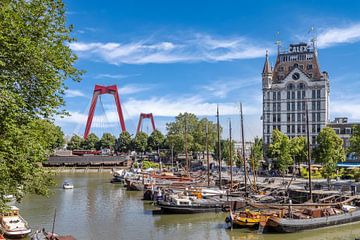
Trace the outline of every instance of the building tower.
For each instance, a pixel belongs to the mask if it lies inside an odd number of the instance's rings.
[[[306,136],[306,120],[305,118],[306,104],[309,111],[309,117],[311,144],[315,144],[316,137],[322,128],[326,126],[329,118],[329,111],[328,107],[329,97],[329,82],[327,72],[321,72],[318,62],[318,56],[314,42],[310,45],[306,43],[290,44],[288,51],[278,51],[275,66],[271,69],[267,52],[264,66],[262,74],[263,96],[263,137],[265,148],[270,142],[273,129],[278,129],[291,138],[298,136]]]

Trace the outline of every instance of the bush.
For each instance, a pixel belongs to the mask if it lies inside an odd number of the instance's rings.
[[[150,162],[152,161],[143,160],[142,163],[142,169],[155,168],[160,168],[159,164],[158,163]]]

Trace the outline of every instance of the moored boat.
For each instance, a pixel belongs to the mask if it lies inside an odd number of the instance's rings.
[[[73,189],[74,187],[74,185],[72,183],[68,182],[64,182],[63,184],[63,188],[66,189]]]
[[[73,236],[69,235],[63,236],[61,236],[55,233],[47,232],[46,233],[45,229],[41,229],[43,230],[38,230],[31,236],[31,240],[76,240]]]
[[[27,235],[31,233],[31,229],[26,221],[21,217],[19,213],[19,209],[15,206],[11,206],[9,211],[1,214],[0,217],[0,231],[3,232],[6,237],[11,238],[23,238],[27,236]]]

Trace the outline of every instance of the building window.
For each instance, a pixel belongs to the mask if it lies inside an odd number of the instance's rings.
[[[273,106],[273,111],[276,111],[276,103],[274,101]]]
[[[273,122],[276,122],[276,114],[273,114]]]
[[[316,133],[316,125],[314,124],[312,124],[312,133]]]
[[[318,114],[317,112],[317,121],[321,121],[320,117],[321,117],[319,112]]]
[[[316,110],[316,102],[314,100],[312,103],[312,110]]]
[[[292,92],[292,99],[295,99],[295,92]]]
[[[321,125],[318,124],[317,127],[317,132],[318,134],[321,130]]]
[[[287,99],[290,99],[290,91],[288,91],[287,94]]]
[[[305,110],[305,102],[303,102],[301,103],[302,107],[302,110]]]
[[[312,70],[312,64],[308,64],[307,66],[307,70]]]
[[[300,122],[302,121],[301,116],[303,114],[298,113],[297,116],[297,121]]]
[[[277,114],[277,122],[281,122],[281,114]]]
[[[290,133],[290,125],[287,125],[287,133]]]
[[[290,83],[287,87],[288,90],[293,90],[294,89],[294,85]]]
[[[321,98],[321,90],[317,90],[317,98]]]
[[[281,103],[278,103],[277,106],[277,111],[281,111]]]
[[[300,69],[304,69],[304,66],[303,65],[299,65]]]
[[[306,92],[304,91],[302,91],[302,98],[303,100],[306,96]]]
[[[312,144],[315,145],[316,143],[316,137],[314,136],[312,136]]]
[[[297,98],[300,99],[301,99],[301,92],[299,91],[297,91]]]
[[[267,113],[266,116],[267,122],[270,122],[270,113]]]
[[[301,133],[301,125],[297,125],[297,133]]]
[[[336,134],[340,134],[340,129],[338,128],[334,128],[334,130]]]
[[[273,92],[273,100],[276,100],[276,92]]]
[[[266,107],[267,105],[267,110],[270,110],[270,102],[267,102]]]
[[[279,92],[277,92],[277,99],[280,100],[281,100],[281,93]]]
[[[287,102],[287,110],[290,111],[290,102]]]
[[[312,120],[314,123],[316,119],[315,114],[313,111],[312,116]]]
[[[345,134],[351,134],[351,128],[345,128]]]
[[[292,116],[292,120],[290,121],[295,122],[295,113],[292,113],[291,116]]]
[[[301,107],[300,102],[297,102],[297,110],[301,110]]]
[[[295,125],[292,125],[292,133],[295,133]]]
[[[316,95],[316,90],[312,90],[312,98],[315,99]]]
[[[305,88],[305,84],[304,83],[300,83],[299,85],[299,89],[304,89]]]
[[[267,99],[270,100],[270,92],[267,92]]]
[[[287,113],[287,122],[290,122],[291,121],[290,117],[290,113]]]
[[[295,102],[293,102],[291,103],[292,109],[292,111],[295,111]]]
[[[321,110],[321,104],[319,100],[317,103],[317,110]]]

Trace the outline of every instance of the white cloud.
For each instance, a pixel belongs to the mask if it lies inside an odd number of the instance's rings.
[[[360,121],[360,110],[359,105],[360,107],[360,102],[359,98],[354,96],[354,97],[351,101],[350,99],[338,100],[331,101],[330,110],[331,115],[334,117],[348,117],[353,121]]]
[[[100,79],[104,78],[117,79],[122,79],[130,77],[134,77],[142,75],[140,74],[131,74],[127,75],[123,74],[98,74],[93,78]]]
[[[360,40],[360,24],[358,23],[343,28],[337,27],[329,28],[321,32],[318,37],[318,45],[320,48],[324,48],[343,43],[352,43]]]
[[[140,112],[152,112],[155,116],[168,117],[173,117],[182,112],[188,112],[193,113],[199,116],[215,116],[216,114],[217,103],[213,103],[207,102],[203,99],[197,96],[189,97],[180,96],[179,98],[161,97],[155,97],[145,100],[131,99],[122,103],[124,118],[127,119],[137,119]],[[119,121],[117,113],[114,106],[110,107],[105,104],[106,114],[94,117],[94,124],[104,122],[114,123]],[[58,118],[57,121],[65,123],[85,123],[87,119],[87,115],[84,113],[70,111],[70,117]],[[239,114],[239,109],[236,103],[219,103],[219,111],[221,115],[235,115]],[[253,106],[245,105],[243,111],[248,115],[259,114],[260,109]]]
[[[79,90],[74,90],[68,89],[66,90],[65,91],[65,97],[71,98],[74,97],[85,97],[85,94]]]
[[[93,59],[100,59],[111,64],[136,64],[159,63],[192,62],[206,61],[210,62],[217,61],[229,61],[239,59],[243,59],[263,57],[266,47],[258,45],[243,37],[223,38],[216,38],[212,36],[203,34],[196,34],[189,38],[167,41],[161,41],[155,42],[150,40],[137,42],[123,43],[107,42],[109,43],[91,42],[88,43],[84,42],[71,43],[70,47],[81,57]]]
[[[250,77],[252,78],[234,79],[228,79],[213,81],[202,86],[199,88],[206,90],[206,94],[210,93],[211,95],[216,97],[223,98],[227,97],[229,93],[250,87],[260,84],[259,82],[259,78],[257,77]]]
[[[118,89],[119,93],[121,96],[124,95],[133,94],[150,90],[152,88],[151,86],[137,85],[126,85],[122,87],[121,87]]]

